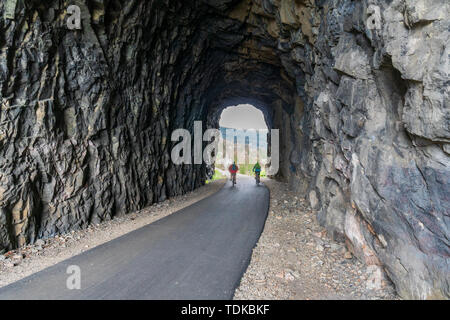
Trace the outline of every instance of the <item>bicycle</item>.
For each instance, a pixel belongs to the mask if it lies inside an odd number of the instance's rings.
[[[231,177],[232,183],[233,188],[236,184],[236,174],[232,174],[232,179]]]
[[[261,185],[260,184],[260,172],[255,172],[255,178],[257,186]]]

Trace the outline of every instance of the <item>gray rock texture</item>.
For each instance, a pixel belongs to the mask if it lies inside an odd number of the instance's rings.
[[[238,103],[252,103],[263,111],[270,127],[281,130],[281,168],[277,178],[289,181],[298,194],[307,198],[317,212],[319,222],[339,241],[345,241],[354,254],[366,264],[382,266],[402,297],[417,299],[450,298],[450,249],[449,245],[450,179],[449,49],[450,9],[447,0],[295,0],[206,0],[180,1],[164,0],[18,1],[12,18],[10,0],[0,2],[0,252],[128,213],[201,186],[210,170],[205,166],[174,166],[170,160],[171,132],[178,128],[193,129],[194,120],[202,120],[210,127],[216,127],[222,108]],[[75,2],[82,10],[82,30],[68,30],[66,8]],[[370,6],[380,8],[380,29],[368,28]]]

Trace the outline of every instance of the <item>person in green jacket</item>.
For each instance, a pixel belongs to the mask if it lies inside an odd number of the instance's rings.
[[[260,180],[260,176],[262,169],[261,170],[261,166],[258,161],[254,166],[252,171],[256,174],[255,175],[256,182],[259,186]]]

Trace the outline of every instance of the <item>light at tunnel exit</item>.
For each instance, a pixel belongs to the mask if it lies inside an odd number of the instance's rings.
[[[225,109],[222,113],[219,125],[223,128],[243,129],[268,130],[264,117],[263,113],[255,107],[251,105],[245,104],[247,105],[241,105],[229,107]]]

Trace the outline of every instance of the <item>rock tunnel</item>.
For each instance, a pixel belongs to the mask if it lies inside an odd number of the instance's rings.
[[[280,130],[280,170],[276,178],[287,181],[298,194],[308,200],[319,221],[337,241],[344,242],[363,263],[381,265],[403,298],[449,298],[450,152],[448,54],[449,25],[447,0],[436,0],[425,9],[419,4],[426,1],[392,0],[209,0],[177,1],[111,0],[45,1],[18,1],[14,17],[4,18],[8,1],[0,2],[0,252],[129,213],[165,199],[188,192],[203,185],[210,169],[203,165],[174,165],[170,160],[171,132],[179,127],[193,131],[194,121],[203,121],[205,128],[216,128],[223,108],[248,102],[263,111],[268,127]],[[71,3],[81,7],[81,30],[71,30],[66,27],[67,8]],[[368,28],[369,5],[377,5],[382,11],[381,29]]]

